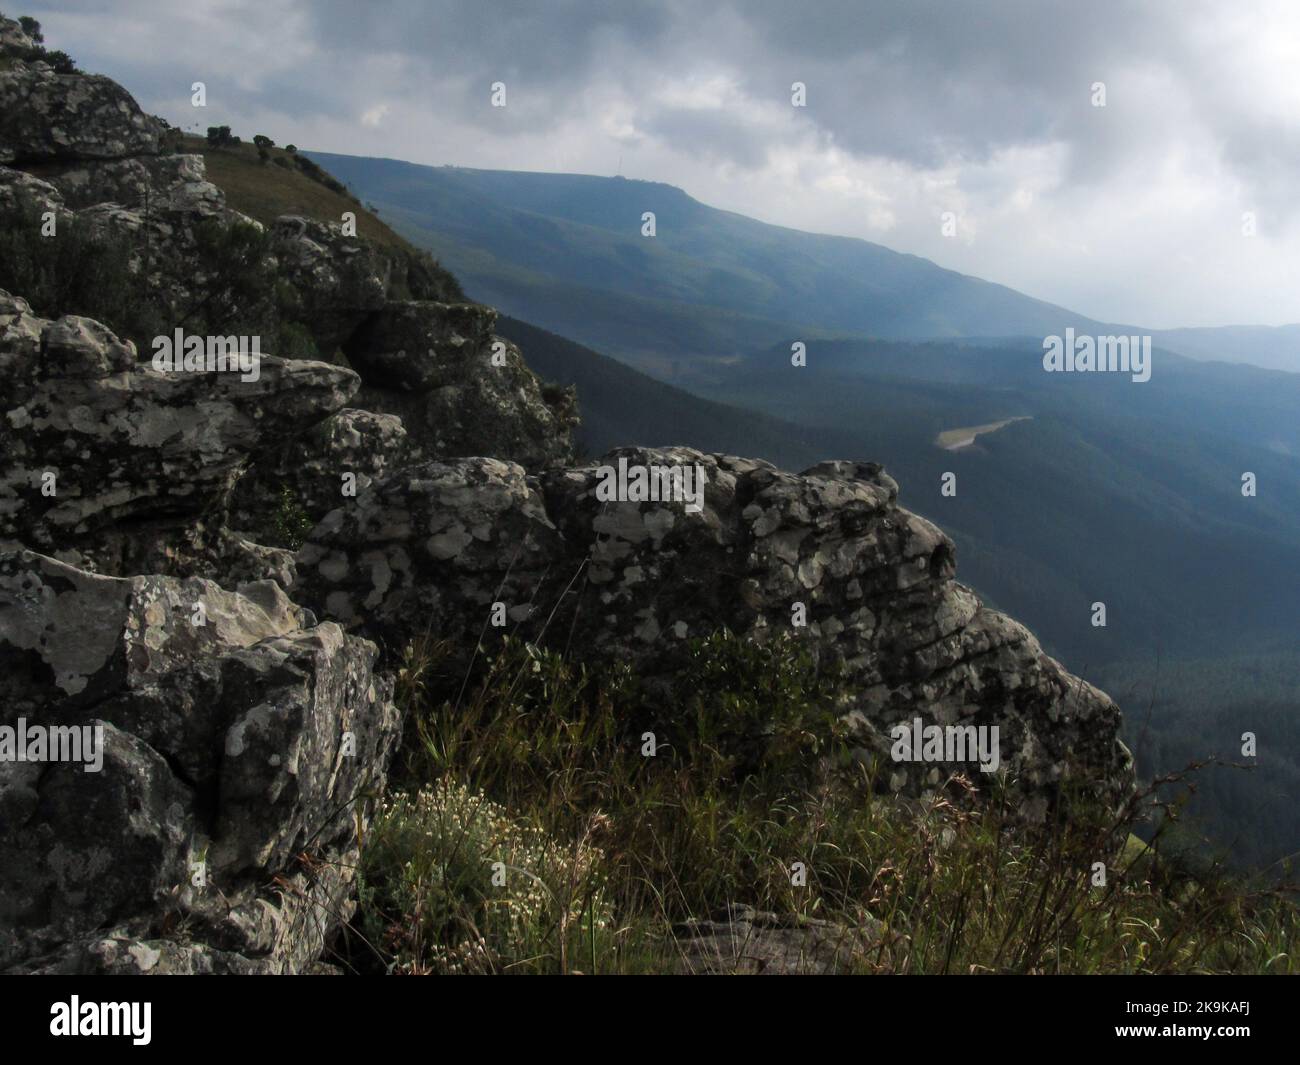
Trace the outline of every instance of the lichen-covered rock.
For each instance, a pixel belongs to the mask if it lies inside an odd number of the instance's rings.
[[[0,55],[22,55],[34,47],[35,43],[32,39],[22,28],[21,24],[15,20],[0,15]]]
[[[374,315],[350,337],[346,352],[367,385],[413,392],[425,392],[456,383],[463,375],[462,366],[479,356],[489,356],[496,313],[492,308],[475,304],[444,304],[415,301],[400,301],[387,304],[381,314]]]
[[[22,171],[0,166],[0,216],[9,225],[19,224],[19,220],[46,212],[54,213],[57,225],[63,225],[72,215],[63,202],[62,195],[56,186],[47,181]]]
[[[327,355],[347,344],[358,328],[385,305],[394,271],[393,259],[367,240],[345,236],[340,223],[325,223],[293,214],[279,217],[270,229],[280,277],[294,285],[304,300],[304,312],[320,350]]]
[[[236,484],[229,520],[233,527],[254,532],[263,540],[274,534],[273,519],[287,503],[297,507],[313,524],[334,508],[409,461],[412,457],[403,425],[397,416],[346,407],[283,447],[259,455]]]
[[[126,90],[107,77],[81,74],[57,74],[43,64],[18,64],[0,72],[0,163],[25,164],[74,159],[117,159],[129,156],[158,154],[162,124],[144,113]]]
[[[330,615],[347,626],[370,632],[395,655],[412,636],[426,631],[447,634],[472,646],[493,602],[507,601],[514,621],[526,619],[539,573],[565,559],[565,547],[545,512],[541,496],[520,465],[478,458],[416,466],[388,479],[331,511],[311,533],[296,558],[298,577],[293,593],[324,604]]]
[[[1131,762],[1118,737],[1120,714],[1113,701],[1048,658],[1030,633],[954,581],[954,545],[937,527],[897,505],[897,485],[875,464],[823,463],[796,477],[763,462],[677,449],[619,449],[597,464],[529,477],[517,466],[480,460],[428,464],[403,471],[327,516],[300,550],[294,596],[325,615],[372,635],[391,648],[416,631],[470,641],[485,631],[493,603],[502,602],[515,633],[537,641],[561,633],[563,645],[587,656],[653,664],[655,675],[669,675],[687,640],[725,628],[760,640],[791,631],[824,661],[838,663],[854,695],[845,717],[858,735],[857,757],[875,764],[880,787],[920,795],[960,772],[980,783],[1000,780],[1028,820],[1039,821],[1062,788],[1078,785],[1116,801],[1131,787]],[[894,761],[892,728],[919,720],[925,725],[998,728],[998,763],[987,777],[970,759]],[[697,513],[685,499],[621,502],[601,495],[622,462],[628,468],[690,469],[703,477]]]
[[[400,415],[413,443],[428,457],[438,459],[486,455],[519,463],[531,470],[564,464],[572,456],[572,431],[577,422],[575,392],[543,385],[529,368],[516,345],[491,333],[497,312],[477,305],[403,300],[389,304],[355,333],[344,350],[361,375],[364,383],[357,397],[359,405]]]
[[[52,322],[31,315],[25,301],[0,293],[0,381],[5,382],[0,414],[0,452],[6,456],[0,475],[0,541],[18,542],[51,553],[73,550],[103,572],[177,571],[168,553],[204,523],[218,530],[231,487],[253,457],[278,448],[311,425],[342,407],[358,385],[352,372],[322,363],[261,357],[255,381],[231,370],[202,372],[156,370],[99,323],[71,315]]]
[[[102,727],[102,762],[0,762],[0,971],[301,971],[320,955],[327,932],[346,916],[359,830],[370,814],[400,729],[389,680],[374,674],[375,645],[316,621],[269,581],[230,592],[207,580],[147,576],[124,579],[95,575],[29,551],[0,553],[0,664],[7,686],[0,727]],[[184,943],[168,932],[184,925]]]
[[[136,211],[191,214],[203,218],[220,217],[226,212],[224,195],[207,177],[203,156],[190,154],[174,154],[158,156],[141,156],[103,161],[80,159],[62,166],[42,168],[45,179],[58,189],[66,206],[74,211],[109,202]]]

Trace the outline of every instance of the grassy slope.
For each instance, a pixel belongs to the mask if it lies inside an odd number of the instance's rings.
[[[231,207],[265,224],[269,224],[283,214],[297,214],[321,221],[340,222],[344,212],[350,211],[356,214],[358,235],[385,247],[396,247],[416,252],[413,246],[354,198],[335,192],[297,168],[289,169],[270,162],[262,163],[253,144],[243,143],[233,148],[211,149],[203,137],[185,136],[182,151],[203,156],[209,180],[222,189]],[[279,147],[270,149],[271,156],[292,162],[293,156]]]

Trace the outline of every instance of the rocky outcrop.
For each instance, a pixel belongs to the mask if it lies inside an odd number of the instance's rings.
[[[688,639],[724,627],[759,640],[792,631],[825,661],[838,663],[854,696],[845,718],[857,732],[857,757],[876,766],[879,785],[897,793],[924,794],[958,771],[979,780],[981,773],[970,762],[893,760],[890,728],[920,718],[925,725],[998,727],[1001,780],[1027,820],[1040,821],[1062,788],[1077,785],[1117,800],[1131,785],[1131,764],[1118,736],[1120,712],[1106,695],[1063,670],[1020,624],[983,606],[972,592],[954,581],[954,545],[937,527],[897,505],[897,485],[875,464],[825,463],[795,476],[762,462],[679,449],[622,449],[605,457],[604,466],[701,470],[705,479],[700,512],[691,514],[682,501],[615,502],[597,497],[605,475],[597,464],[531,477],[519,466],[485,459],[429,464],[404,471],[327,515],[299,552],[295,598],[394,649],[413,633],[427,631],[472,645],[500,602],[515,634],[542,642],[558,633],[562,644],[590,657],[649,664],[654,675],[668,675]]]
[[[450,463],[432,463],[405,470],[331,512],[314,529],[297,556],[298,578],[294,592],[349,628],[367,631],[395,656],[412,634],[428,630],[471,638],[486,623],[492,602],[506,602],[515,621],[524,620],[538,593],[540,578],[567,557],[566,547],[547,516],[542,497],[520,466],[493,459],[468,459]],[[415,629],[409,624],[416,617],[423,619]]]
[[[207,179],[202,156],[186,154],[143,156],[105,161],[78,160],[61,166],[42,167],[45,180],[55,187],[67,208],[79,210],[110,203],[137,213],[144,211],[166,215],[188,215],[200,218],[220,218],[226,215],[225,199],[220,190]]]
[[[312,524],[339,505],[414,459],[402,421],[395,416],[347,407],[289,443],[286,447],[263,452],[254,459],[251,469],[237,482],[229,521],[234,528],[254,531],[264,539],[278,535],[280,530],[268,527],[268,521],[284,503],[283,492]]]
[[[327,931],[346,916],[359,834],[384,783],[384,768],[400,730],[389,681],[372,671],[376,648],[290,603],[274,582],[247,585],[232,593],[207,580],[146,576],[123,579],[91,574],[26,550],[0,554],[0,661],[9,691],[0,709],[0,725],[31,737],[40,729],[78,730],[77,757],[0,763],[0,971],[301,971],[319,957]]]
[[[576,397],[571,390],[543,388],[514,344],[492,334],[497,312],[481,305],[403,301],[391,302],[359,328],[343,349],[364,380],[357,401],[364,406],[400,415],[413,441],[430,459],[490,454],[535,469],[561,465],[572,456],[571,433],[577,422]]]
[[[369,386],[421,393],[453,384],[464,375],[461,369],[478,356],[489,357],[496,312],[490,308],[472,304],[447,305],[406,301],[387,305],[351,337],[347,350],[350,360]]]
[[[45,64],[19,62],[0,72],[0,164],[28,164],[70,160],[104,160],[158,153],[163,127],[158,120],[145,114],[127,91],[107,77],[81,74],[57,74]]]
[[[0,452],[7,458],[0,476],[0,541],[18,542],[49,553],[74,552],[81,563],[108,573],[179,570],[173,550],[220,529],[232,485],[255,456],[277,451],[305,429],[342,407],[358,385],[352,372],[322,363],[261,357],[254,380],[237,371],[156,370],[99,323],[71,315],[52,322],[33,316],[24,301],[0,292],[0,377],[5,383],[0,432]]]
[[[46,212],[54,213],[58,226],[65,223],[73,216],[63,203],[62,196],[58,189],[47,181],[22,171],[0,166],[0,212],[11,225],[24,216]]]
[[[23,29],[19,22],[0,16],[0,54],[11,55],[19,55],[27,53],[35,46],[35,42]]]
[[[271,228],[278,275],[289,281],[302,296],[304,315],[322,352],[330,354],[347,343],[364,322],[384,307],[393,279],[394,267],[393,258],[366,241],[344,235],[341,224],[328,224],[298,216],[281,216]]]

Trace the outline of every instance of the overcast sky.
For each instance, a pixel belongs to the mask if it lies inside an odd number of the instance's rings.
[[[856,0],[590,0],[433,2],[429,0],[62,0],[56,5],[8,0],[5,10],[39,17],[49,45],[122,82],[145,108],[187,128],[227,123],[246,139],[258,131],[301,147],[435,164],[622,175],[672,183],[705,203],[796,228],[866,238],[1106,320],[1157,326],[1300,322],[1300,2],[980,0],[972,3]],[[208,107],[191,107],[190,85],[206,82]],[[491,84],[505,82],[507,107],[491,107]],[[806,83],[807,107],[791,106],[791,84]],[[942,235],[943,212],[956,214],[957,235]],[[1245,212],[1256,215],[1256,236],[1242,235]],[[1097,81],[1105,84],[1105,107],[1093,106]]]

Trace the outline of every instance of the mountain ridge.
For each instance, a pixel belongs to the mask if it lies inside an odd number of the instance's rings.
[[[1150,335],[1164,345],[1196,359],[1213,358],[1215,336],[1238,337],[1223,361],[1250,361],[1237,352],[1248,337],[1273,336],[1280,340],[1264,367],[1300,373],[1300,326],[1197,327],[1161,329],[1097,319],[1005,285],[941,266],[930,259],[858,237],[807,232],[704,204],[677,186],[622,177],[427,165],[392,159],[309,152],[400,221],[450,242],[476,233],[480,251],[485,230],[449,217],[443,200],[438,225],[427,226],[412,195],[428,199],[436,190],[449,194],[449,182],[476,196],[474,209],[499,208],[599,229],[604,235],[620,231],[624,248],[634,249],[640,211],[659,207],[667,189],[668,206],[685,205],[687,223],[696,224],[705,219],[750,231],[754,244],[776,235],[837,253],[824,258],[842,268],[869,269],[887,268],[893,276],[916,274],[918,287],[931,289],[930,302],[945,301],[954,320],[922,325],[905,319],[891,323],[886,310],[876,306],[867,318],[840,305],[819,308],[815,295],[803,290],[791,299],[804,301],[800,317],[816,323],[820,334],[837,331],[862,338],[901,339],[940,339],[949,337],[1059,334],[1068,326],[1098,335]],[[581,324],[561,317],[539,320],[536,308],[525,309],[506,285],[510,271],[493,262],[476,261],[453,252],[457,273],[510,313],[618,357],[639,352],[622,338],[585,332]],[[563,255],[539,258],[555,278],[577,286],[598,281],[600,288],[626,296],[637,295],[616,284],[608,271],[567,272]],[[701,306],[771,316],[773,310],[755,299],[739,303],[700,297]],[[729,275],[729,286],[755,280],[743,266],[715,254],[708,262]],[[950,310],[955,299],[967,304],[1002,304],[1001,319],[988,319],[986,310]],[[596,196],[577,196],[570,188],[576,184],[585,192],[617,192],[618,210]],[[661,219],[656,240],[669,245],[683,240]],[[890,299],[907,299],[907,292],[893,288]],[[872,298],[869,285],[857,293],[863,300]],[[636,192],[644,190],[644,203],[635,202]]]

